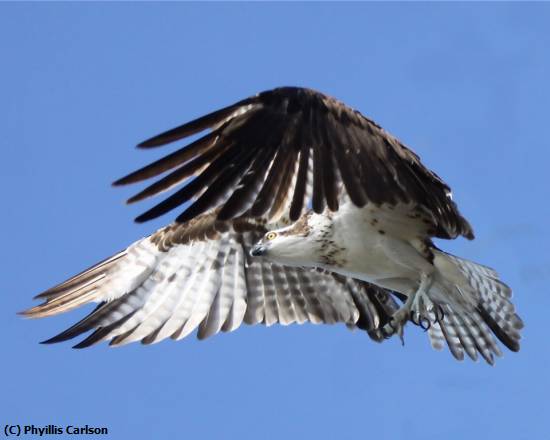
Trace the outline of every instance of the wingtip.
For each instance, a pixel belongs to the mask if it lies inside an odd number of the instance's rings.
[[[125,203],[127,205],[133,204],[137,202],[141,201],[153,196],[155,194],[151,194],[147,189],[143,191],[142,191],[127,199]]]
[[[148,149],[157,147],[162,146],[180,139],[188,135],[183,133],[179,135],[181,131],[187,124],[184,124],[184,126],[180,126],[162,133],[154,136],[141,142],[136,145],[136,148],[141,149]]]
[[[47,290],[42,292],[38,294],[33,297],[34,300],[44,300],[42,299],[49,297],[52,292],[53,289],[49,289]]]
[[[130,179],[131,174],[118,179],[111,183],[111,186],[114,187],[123,186],[128,184],[135,183]]]
[[[172,209],[163,209],[160,205],[156,205],[147,211],[134,218],[134,222],[140,224],[160,217],[170,211]],[[179,217],[175,219],[177,223],[178,221]],[[140,197],[139,193],[136,197]],[[135,201],[142,199],[140,198]],[[147,198],[146,196],[142,198]]]
[[[132,173],[125,176],[113,182],[112,182],[111,186],[115,187],[122,186],[123,186],[136,183],[141,181],[145,179],[144,178],[140,178],[136,176],[136,172],[132,172]]]
[[[49,315],[43,315],[42,313],[42,309],[45,303],[21,311],[17,311],[15,315],[21,316],[25,318],[38,318],[43,317]]]
[[[468,221],[463,218],[464,224],[464,229],[463,236],[469,240],[473,240],[475,237],[474,231],[472,227],[469,223]]]
[[[134,222],[138,224],[141,224],[146,222],[149,220],[153,219],[155,217],[148,216],[147,213],[144,213],[134,218]]]
[[[49,345],[60,341],[55,340],[56,338],[57,337],[53,337],[39,342],[39,344],[44,345]]]
[[[142,149],[147,149],[156,147],[161,145],[164,143],[159,142],[159,140],[155,137],[153,137],[137,144],[135,148]]]
[[[139,195],[135,195],[127,199],[125,202],[126,205],[130,205],[143,199],[137,196]]]

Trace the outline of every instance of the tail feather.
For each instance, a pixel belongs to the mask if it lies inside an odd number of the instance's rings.
[[[499,324],[485,308],[479,306],[478,311],[485,322],[503,344],[512,351],[517,352],[520,350],[520,334],[517,329],[508,325],[506,320],[503,324]],[[508,317],[519,325],[519,323],[523,324],[517,315],[511,315]]]
[[[458,336],[458,332],[454,325],[449,322],[445,322],[441,321],[439,324],[443,336],[447,342],[447,344],[452,355],[458,360],[464,360],[464,352],[463,347],[460,340]]]
[[[456,329],[456,333],[460,344],[464,349],[467,355],[473,360],[477,360],[477,354],[478,352],[476,348],[475,338],[471,334],[470,330],[463,320],[461,316],[455,313],[453,313],[451,308],[447,304],[444,309],[449,325]]]
[[[457,264],[460,269],[467,278],[472,289],[479,294],[479,301],[477,309],[483,320],[495,334],[501,342],[511,350],[516,352],[519,351],[520,331],[524,325],[522,320],[515,312],[515,306],[509,301],[512,297],[512,289],[504,283],[498,278],[498,274],[492,269],[485,266],[449,255]]]
[[[473,359],[477,359],[477,353],[481,354],[488,363],[493,364],[495,356],[502,355],[493,335],[512,351],[520,351],[520,331],[523,327],[523,323],[510,300],[512,296],[512,289],[498,278],[498,274],[493,269],[443,252],[434,249],[434,264],[438,270],[433,295],[445,314],[443,322],[436,322],[430,332],[430,339],[434,348],[440,349],[445,340],[452,354],[459,359],[463,357],[462,349]]]

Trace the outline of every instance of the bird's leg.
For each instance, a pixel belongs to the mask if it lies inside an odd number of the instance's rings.
[[[427,294],[432,282],[431,274],[427,273],[421,273],[419,288],[413,293],[408,296],[406,301],[400,309],[395,312],[383,329],[385,333],[390,335],[396,333],[398,334],[404,346],[404,326],[409,318],[416,324],[427,330],[430,325],[430,319],[423,314],[424,305],[433,305]]]
[[[390,317],[389,323],[385,324],[382,330],[389,337],[394,334],[397,333],[403,345],[404,345],[404,326],[409,316],[410,312],[416,293],[408,295],[406,302]]]

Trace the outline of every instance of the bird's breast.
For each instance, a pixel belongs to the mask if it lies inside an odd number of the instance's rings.
[[[418,272],[426,263],[423,258],[409,242],[400,237],[396,237],[391,228],[386,228],[384,221],[376,218],[370,210],[353,206],[345,206],[334,215],[333,233],[328,242],[327,249],[331,251],[327,255],[326,267],[342,274],[370,282],[389,288],[395,288],[396,279],[401,291],[403,282],[413,285],[418,281]]]

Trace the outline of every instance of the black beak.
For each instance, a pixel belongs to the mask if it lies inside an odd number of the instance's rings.
[[[250,255],[254,257],[261,256],[265,254],[267,250],[266,246],[260,243],[258,243],[252,247],[250,251]]]

